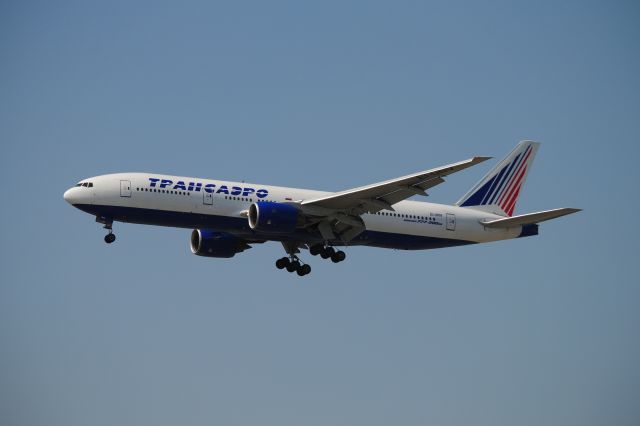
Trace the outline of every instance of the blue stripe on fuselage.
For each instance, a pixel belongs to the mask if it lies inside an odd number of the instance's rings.
[[[111,220],[132,223],[195,229],[209,229],[233,233],[239,237],[254,240],[292,241],[311,244],[324,242],[320,235],[304,231],[297,231],[292,234],[278,235],[258,233],[250,229],[246,218],[150,209],[128,207],[85,204],[76,204],[75,207],[85,212]],[[439,248],[471,244],[475,243],[470,241],[403,234],[366,230],[348,244],[406,250],[417,250]],[[339,240],[330,241],[330,245],[343,246],[343,242]]]

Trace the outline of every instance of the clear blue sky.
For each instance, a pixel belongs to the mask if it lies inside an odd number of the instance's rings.
[[[192,425],[617,425],[640,425],[640,284],[638,278],[638,165],[640,137],[640,8],[632,1],[520,2],[178,2],[4,1],[0,6],[0,124],[2,195],[0,253],[0,423],[7,426]],[[525,137],[543,143],[516,212],[569,206],[584,208],[582,213],[544,224],[539,237],[420,253],[351,248],[346,262],[335,265],[313,259],[314,272],[303,280],[275,269],[273,262],[283,251],[276,243],[257,247],[230,260],[196,258],[188,249],[189,230],[117,224],[118,242],[107,247],[98,223],[62,200],[64,190],[82,178],[116,171],[148,171],[332,190],[344,189],[479,155],[501,156]],[[431,192],[431,201],[453,203],[493,164],[462,171]]]

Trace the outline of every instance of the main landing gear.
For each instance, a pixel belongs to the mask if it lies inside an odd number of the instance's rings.
[[[289,256],[291,257],[284,257],[277,260],[275,264],[278,269],[285,269],[291,273],[296,272],[300,276],[304,276],[310,273],[311,269],[310,265],[306,264],[302,264],[299,258],[294,255]]]
[[[291,273],[296,272],[300,276],[304,276],[310,273],[311,269],[310,265],[302,263],[296,254],[299,253],[298,247],[294,245],[283,243],[283,245],[289,256],[278,259],[275,264],[278,269],[285,269]],[[331,259],[333,263],[338,263],[344,261],[347,255],[341,250],[336,251],[333,247],[321,244],[317,244],[309,247],[310,254],[314,256],[320,255],[324,259]]]
[[[343,262],[346,258],[346,253],[340,250],[336,250],[330,246],[326,246],[319,244],[316,245],[312,246],[309,249],[310,254],[314,256],[320,255],[324,259],[331,259],[335,263]]]

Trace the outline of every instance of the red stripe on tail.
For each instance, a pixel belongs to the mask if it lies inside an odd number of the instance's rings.
[[[505,190],[500,199],[498,203],[498,204],[502,207],[504,200],[509,198],[508,196],[513,190],[516,185],[516,180],[518,179],[513,179],[510,183],[509,187]],[[518,175],[522,169],[526,167],[526,164],[528,159],[530,155],[533,150],[529,150],[526,156],[513,176],[518,176]]]
[[[500,205],[503,211],[507,212],[507,207],[511,205],[513,201],[517,198],[517,194],[524,175],[526,171],[527,167],[525,166],[516,178],[508,196],[507,197],[504,203]]]
[[[512,203],[509,205],[506,211],[507,214],[510,218],[513,214],[513,210],[514,211],[518,196],[520,190],[522,186],[519,186],[516,191],[515,196]]]

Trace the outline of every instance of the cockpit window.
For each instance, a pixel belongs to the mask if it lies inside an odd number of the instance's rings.
[[[88,187],[91,187],[89,188],[93,187],[93,183],[91,182],[89,182],[88,185]]]
[[[84,187],[87,187],[89,185],[87,184],[89,183],[86,182],[82,183],[83,188]]]
[[[75,186],[77,187],[82,186],[82,183],[77,183]]]

